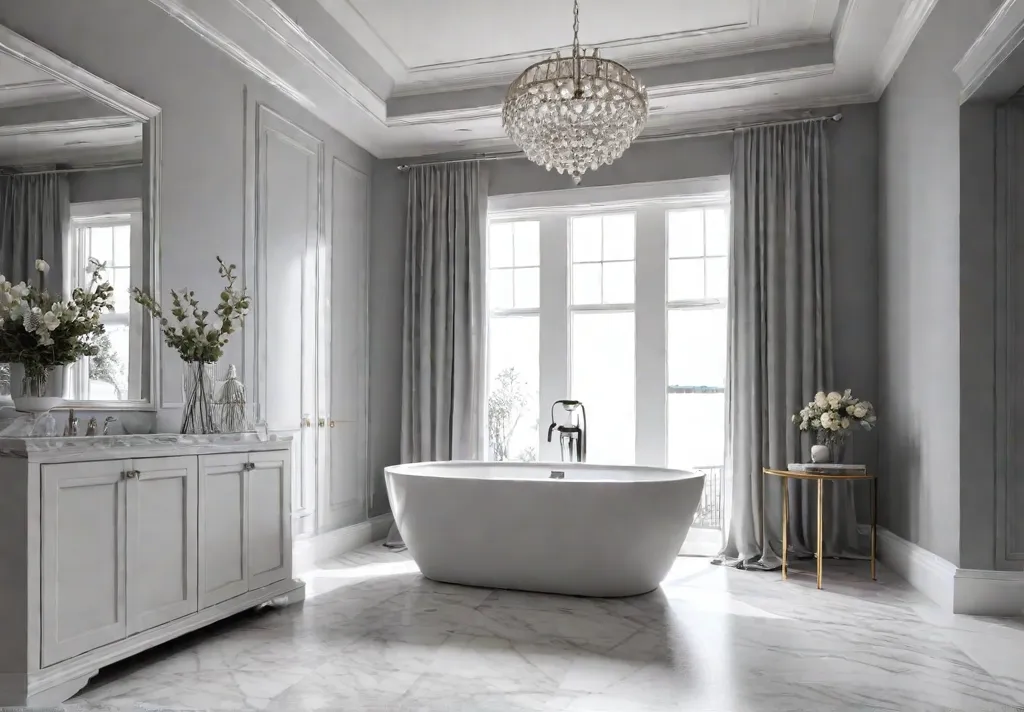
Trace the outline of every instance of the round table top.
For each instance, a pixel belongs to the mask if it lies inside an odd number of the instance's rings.
[[[864,472],[826,472],[828,471],[815,472],[784,470],[779,470],[768,468],[763,468],[763,473],[769,475],[790,478],[814,480],[874,480],[877,476]]]

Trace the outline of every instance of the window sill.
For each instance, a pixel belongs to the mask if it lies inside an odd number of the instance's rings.
[[[63,402],[61,406],[52,409],[56,411],[66,411],[72,409],[87,411],[156,412],[160,409],[151,403],[139,401],[74,401],[68,400]],[[0,408],[14,406],[13,400],[5,397],[0,397]]]

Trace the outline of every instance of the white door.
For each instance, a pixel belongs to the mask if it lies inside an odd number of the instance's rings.
[[[248,578],[246,496],[248,454],[204,455],[199,457],[198,587],[200,610],[242,594],[249,590]]]
[[[127,460],[43,465],[41,469],[41,552],[42,566],[41,589],[41,663],[44,667],[126,637],[125,475]]]
[[[319,302],[317,264],[323,230],[321,211],[324,149],[321,141],[260,103],[256,108],[257,135],[256,174],[256,265],[257,363],[257,382],[268,427],[274,433],[293,436],[296,468],[293,500],[299,516],[299,532],[312,534],[315,530],[317,471],[318,313],[327,307]]]
[[[365,518],[368,468],[365,425],[368,353],[367,348],[367,274],[369,187],[369,177],[337,159],[333,159],[331,175],[331,224],[330,259],[322,261],[325,283],[329,284],[329,307],[321,316],[321,333],[330,334],[321,363],[322,379],[330,399],[322,399],[320,415],[321,455],[319,486],[318,529],[323,532],[355,523]]]
[[[290,465],[286,451],[253,453],[249,455],[250,466],[247,474],[248,548],[248,590],[253,590],[287,578],[291,571],[292,552],[290,523],[291,517]]]
[[[197,575],[198,571],[197,476],[197,457],[139,458],[132,461],[128,474],[126,495],[127,539],[127,623],[130,635],[198,611]]]

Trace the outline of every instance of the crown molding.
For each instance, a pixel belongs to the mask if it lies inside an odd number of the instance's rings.
[[[295,22],[271,0],[231,0],[265,31],[297,58],[303,61],[347,99],[382,123],[386,114],[385,99],[379,96]]]
[[[995,71],[1024,40],[1024,0],[1005,0],[953,70],[961,81],[961,103],[968,101]]]
[[[15,136],[34,135],[83,131],[88,130],[127,128],[141,125],[138,120],[121,116],[115,117],[105,117],[42,122],[29,124],[0,126],[0,138]]]
[[[730,131],[757,123],[808,118],[808,112],[876,101],[875,93],[870,92],[826,96],[811,100],[795,100],[750,106],[734,106],[698,112],[687,111],[660,114],[657,123],[651,124],[635,142],[660,141],[717,134]],[[413,150],[406,147],[397,151],[388,151],[381,158],[412,158],[439,154],[470,155],[485,152],[518,152],[518,148],[505,136],[498,136],[465,141],[454,146],[449,142],[424,143]]]
[[[409,68],[392,48],[374,29],[358,10],[347,0],[316,0],[320,5],[357,41],[396,83],[403,80]]]
[[[874,88],[875,101],[881,97],[926,21],[939,0],[906,0],[875,66],[874,75]]]
[[[687,95],[741,89],[821,76],[832,74],[836,70],[833,63],[788,68],[781,70],[667,85],[648,87],[649,98],[663,101]],[[482,107],[474,107],[409,114],[388,118],[386,122],[389,127],[400,127],[453,124],[495,118],[501,116],[501,104]],[[666,112],[660,115],[670,115],[675,112]]]
[[[245,50],[211,25],[201,16],[180,0],[149,0],[155,5],[196,33],[210,44],[234,59],[247,69],[308,110],[315,111],[315,103],[304,94],[271,70]]]

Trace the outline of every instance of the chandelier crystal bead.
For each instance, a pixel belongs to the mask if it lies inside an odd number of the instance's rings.
[[[627,68],[617,62],[600,57],[596,48],[588,55],[579,45],[578,0],[574,0],[574,41],[570,58],[557,53],[529,67],[513,81],[508,90],[503,108],[503,125],[507,134],[529,159],[547,169],[569,174],[577,185],[585,172],[610,164],[622,155],[645,127],[650,108],[646,88]]]

